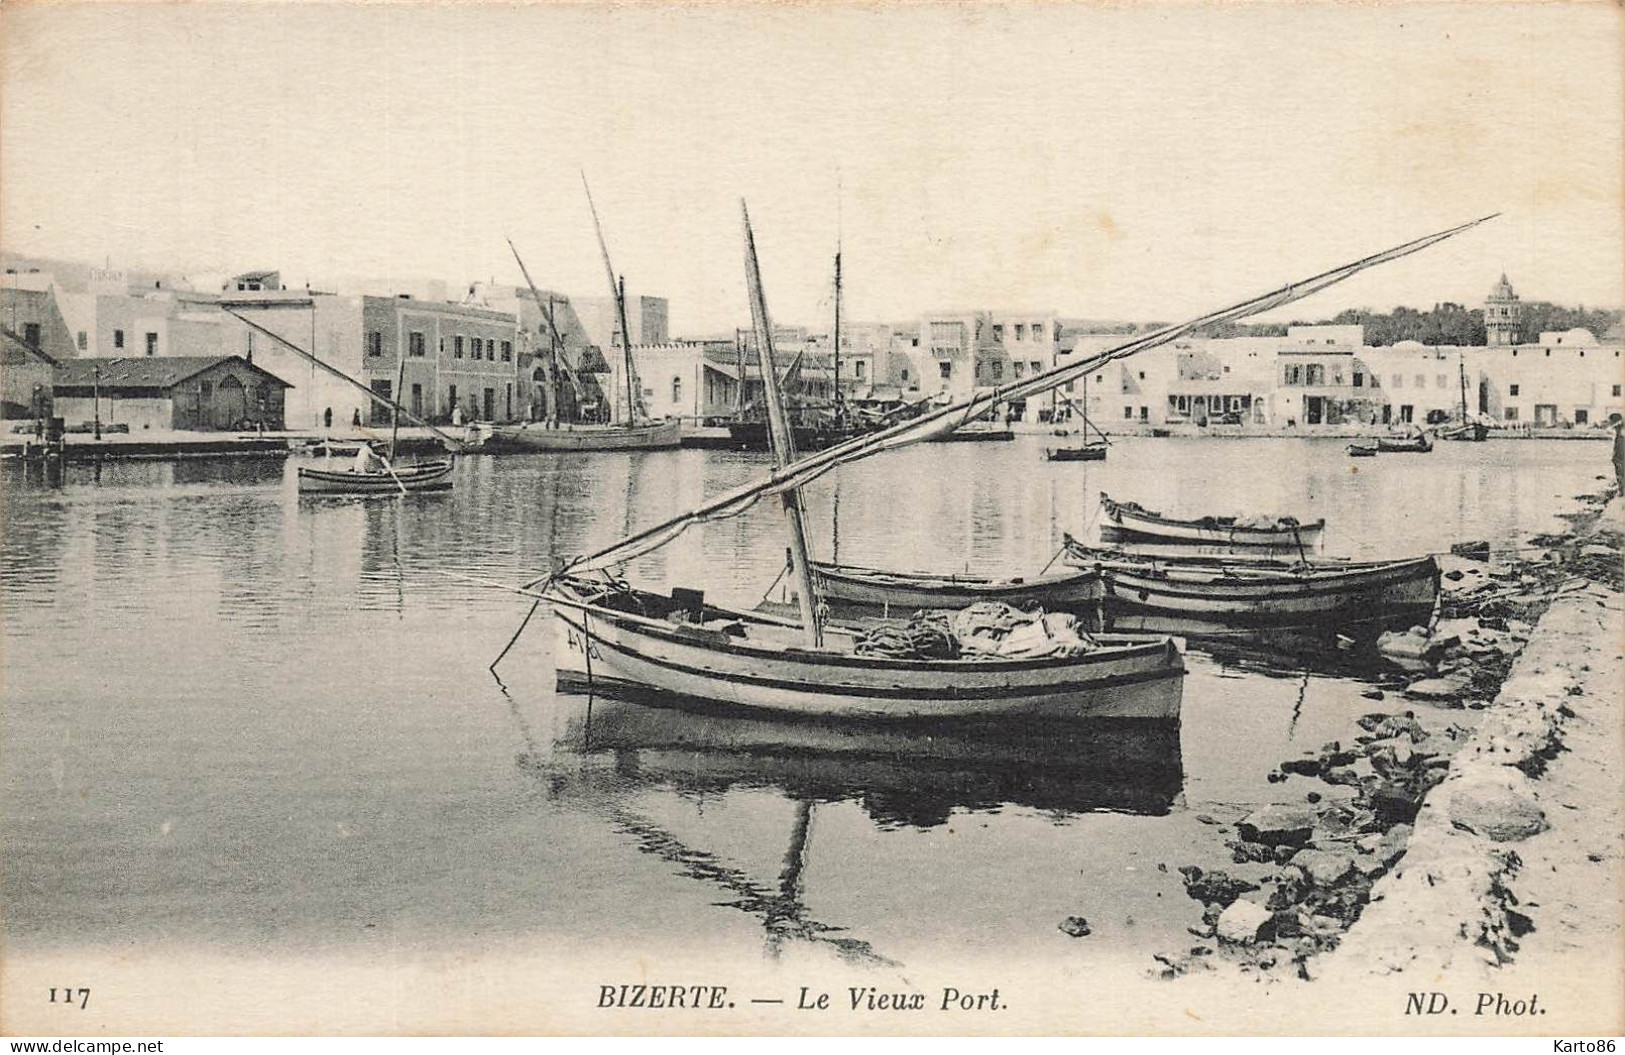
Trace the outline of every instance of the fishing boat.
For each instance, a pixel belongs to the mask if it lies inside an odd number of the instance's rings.
[[[1450,441],[1483,442],[1488,438],[1488,426],[1480,421],[1472,420],[1469,415],[1467,397],[1467,381],[1465,369],[1464,354],[1459,353],[1460,399],[1458,424],[1437,430],[1439,438]]]
[[[1014,431],[1002,424],[992,421],[975,421],[950,431],[930,438],[930,442],[995,442],[1014,440]]]
[[[449,490],[453,485],[450,475],[454,466],[449,458],[396,467],[384,472],[360,472],[353,469],[297,468],[299,493],[338,495],[388,495]]]
[[[1077,613],[1094,613],[1104,595],[1100,575],[1092,570],[1073,570],[1027,578],[989,578],[966,575],[892,571],[814,562],[815,585],[820,597],[832,606],[906,613],[917,610],[959,609],[983,601],[996,601],[1022,608],[1039,606],[1047,610]]]
[[[1220,621],[1228,626],[1407,625],[1427,621],[1438,596],[1440,571],[1433,557],[1373,562],[1330,561],[1293,563],[1213,557],[1145,558],[1089,547],[1066,535],[1064,542],[1067,564],[1099,572],[1104,582],[1107,614],[1142,613]]]
[[[1403,437],[1377,437],[1376,442],[1376,450],[1381,453],[1429,453],[1432,449],[1432,442],[1427,432],[1419,432],[1413,436]]]
[[[693,593],[659,594],[596,580],[561,577],[547,591],[558,626],[555,659],[561,688],[589,687],[599,682],[642,687],[728,706],[804,717],[908,720],[1008,716],[1174,720],[1179,716],[1184,668],[1181,652],[1172,638],[1154,635],[1102,636],[1092,650],[1080,656],[1001,658],[978,655],[955,659],[902,659],[854,653],[860,630],[825,623],[822,647],[808,647],[801,622],[760,612],[739,612],[712,606]]]
[[[469,579],[533,599],[532,614],[547,603],[557,635],[555,652],[564,681],[604,678],[704,701],[804,717],[848,719],[979,716],[996,719],[1029,714],[1178,720],[1184,663],[1178,643],[1168,636],[1104,635],[1064,656],[1047,651],[975,653],[969,658],[859,652],[857,630],[822,619],[810,563],[799,489],[839,466],[937,436],[1004,403],[1034,397],[1127,356],[1168,343],[1217,321],[1232,321],[1282,307],[1369,268],[1419,251],[1482,223],[1485,217],[1411,241],[1215,312],[1134,337],[1120,345],[995,389],[975,392],[913,419],[808,456],[796,456],[776,385],[767,386],[774,452],[772,473],[711,496],[690,508],[519,585]],[[675,590],[668,594],[639,590],[612,577],[613,571],[668,544],[692,526],[741,515],[775,495],[785,516],[799,619],[730,611],[708,604],[699,592]],[[763,377],[774,378],[772,335],[748,215],[744,219],[748,287]],[[503,655],[523,633],[523,623]]]
[[[494,426],[491,434],[494,447],[519,452],[590,452],[636,450],[675,449],[681,446],[681,422],[676,418],[654,421],[646,414],[631,346],[623,276],[617,281],[594,202],[584,175],[582,179],[619,323],[616,334],[623,352],[622,387],[625,405],[616,399],[616,421],[609,423],[560,424],[556,419],[557,392],[556,379],[550,393],[549,422]],[[544,320],[548,323],[549,371],[554,379],[559,370],[562,339],[553,320],[550,301]],[[544,302],[510,239],[509,244],[539,310]]]
[[[1048,447],[1044,450],[1048,461],[1100,461],[1105,460],[1110,442],[1104,434],[1089,421],[1087,412],[1088,400],[1088,374],[1083,377],[1083,392],[1081,406],[1063,395],[1062,399],[1070,406],[1077,406],[1081,412],[1083,425],[1080,431],[1083,437],[1081,441],[1065,445]],[[1099,436],[1099,441],[1090,441],[1087,434],[1092,427]],[[1073,432],[1058,429],[1055,434],[1069,436]]]
[[[515,451],[538,452],[583,452],[671,449],[681,447],[681,422],[675,418],[662,421],[631,425],[562,424],[554,426],[535,422],[518,425],[498,425],[493,428],[493,437],[497,447]]]
[[[1359,444],[1350,444],[1347,448],[1348,454],[1352,457],[1375,457],[1379,452],[1378,446],[1374,444],[1369,445]]]
[[[1101,513],[1109,525],[1126,536],[1189,543],[1232,546],[1309,547],[1318,542],[1325,525],[1324,519],[1304,522],[1291,517],[1265,518],[1249,521],[1232,516],[1177,519],[1144,508],[1135,503],[1118,503],[1103,492],[1100,496]]]

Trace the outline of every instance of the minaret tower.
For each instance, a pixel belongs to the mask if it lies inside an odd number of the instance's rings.
[[[1503,347],[1517,344],[1517,331],[1520,323],[1521,309],[1518,297],[1503,271],[1499,281],[1485,299],[1484,316],[1488,345],[1492,347]]]

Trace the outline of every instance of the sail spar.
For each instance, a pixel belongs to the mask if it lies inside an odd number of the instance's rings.
[[[981,391],[882,431],[867,434],[812,454],[759,479],[714,496],[695,509],[639,531],[618,542],[569,563],[564,570],[574,573],[610,569],[661,547],[695,524],[730,518],[744,513],[763,497],[807,485],[838,466],[950,432],[999,404],[1038,396],[1111,363],[1170,342],[1203,328],[1268,312],[1320,292],[1363,271],[1421,251],[1496,217],[1491,214],[1390,248],[1208,314],[1155,330],[1096,354],[1007,385]],[[552,577],[551,573],[524,584],[528,589]]]

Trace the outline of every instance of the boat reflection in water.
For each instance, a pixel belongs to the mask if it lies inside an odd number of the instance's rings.
[[[625,790],[650,785],[684,791],[719,791],[735,787],[777,788],[793,799],[858,801],[878,823],[926,828],[945,823],[954,810],[1019,806],[1060,814],[1107,811],[1147,815],[1167,814],[1181,790],[1183,777],[1178,725],[1129,721],[963,721],[898,724],[772,720],[646,694],[619,693],[615,699],[595,698],[582,716],[569,722],[551,756],[570,760],[560,791],[577,785]]]

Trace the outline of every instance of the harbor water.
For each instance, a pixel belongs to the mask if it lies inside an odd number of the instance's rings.
[[[11,948],[52,954],[82,948],[258,949],[270,955],[406,958],[460,951],[550,955],[566,948],[692,946],[734,958],[798,956],[895,965],[1024,949],[1037,958],[1140,960],[1181,943],[1203,908],[1180,889],[1179,864],[1225,854],[1215,823],[1293,792],[1264,778],[1277,763],[1358,732],[1365,671],[1191,648],[1178,731],[982,729],[935,735],[700,716],[554,693],[547,620],[535,618],[494,677],[486,669],[528,613],[529,600],[466,581],[518,582],[765,471],[766,455],[676,451],[568,456],[463,457],[449,494],[367,500],[300,498],[293,460],[135,462],[5,469],[0,604],[4,624],[0,916]],[[1509,547],[1564,526],[1556,516],[1609,469],[1605,445],[1541,441],[1440,444],[1433,453],[1350,460],[1341,441],[1121,439],[1102,463],[1046,463],[1039,436],[1006,443],[923,445],[837,470],[806,493],[815,557],[881,568],[1035,575],[1059,550],[1063,533],[1092,536],[1099,493],[1179,516],[1255,512],[1326,518],[1322,554],[1369,559],[1439,551],[1467,538]],[[722,604],[755,605],[784,564],[782,521],[771,502],[692,532],[628,570],[638,585],[695,587]],[[1414,706],[1429,727],[1471,722],[1473,713]],[[1057,925],[1085,915],[1091,935],[1069,938]]]

